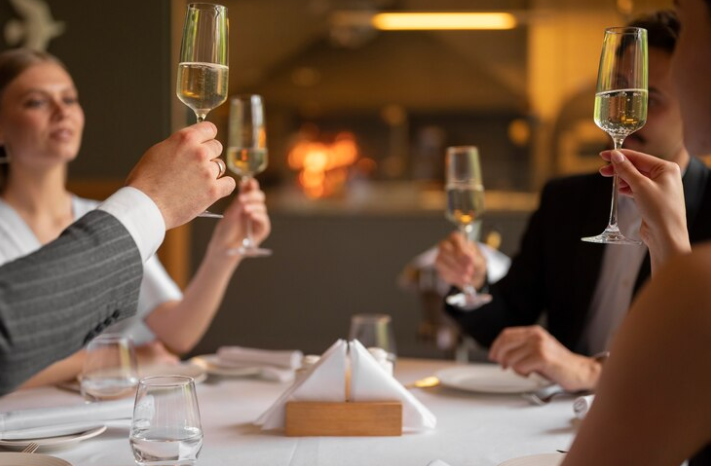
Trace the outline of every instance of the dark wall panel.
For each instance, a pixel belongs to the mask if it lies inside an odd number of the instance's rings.
[[[22,12],[22,5],[48,5],[54,21],[64,23],[64,32],[50,41],[47,50],[65,62],[75,80],[86,115],[86,125],[82,149],[78,158],[70,167],[70,175],[73,179],[100,178],[123,178],[147,148],[170,134],[170,100],[175,87],[170,78],[170,0],[154,0],[130,3],[89,0],[13,0],[0,0],[0,48],[4,49],[17,44],[9,44],[7,36],[8,25],[20,21],[26,24],[34,20],[33,15]]]

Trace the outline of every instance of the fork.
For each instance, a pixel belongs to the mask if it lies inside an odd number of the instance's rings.
[[[31,442],[27,444],[27,445],[22,451],[22,453],[33,453],[38,449],[40,445],[35,442]]]
[[[553,384],[548,386],[547,386],[533,392],[523,393],[521,396],[532,404],[539,406],[542,406],[548,404],[554,396],[565,393],[567,392],[558,384]]]

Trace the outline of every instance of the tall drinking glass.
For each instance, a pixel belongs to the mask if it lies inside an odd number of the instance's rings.
[[[133,342],[130,337],[114,334],[103,334],[91,341],[87,346],[85,360],[82,372],[80,376],[80,390],[83,397],[88,401],[103,401],[119,399],[135,395],[136,387],[138,382],[137,363]]]
[[[179,376],[155,376],[141,379],[137,391],[133,417],[129,439],[136,463],[140,466],[157,466],[194,465],[203,445],[203,432],[194,381],[191,377]]]
[[[466,241],[472,241],[475,223],[484,212],[484,190],[477,146],[470,146],[448,147],[446,157],[446,184],[447,204],[446,217],[457,226]],[[460,309],[469,310],[476,308],[491,301],[492,295],[477,292],[473,284],[466,284],[461,292],[447,297],[447,303]]]
[[[349,332],[349,340],[357,340],[367,348],[379,348],[385,351],[387,360],[394,364],[396,357],[396,349],[393,331],[391,324],[391,316],[382,314],[356,314],[351,317],[351,322]]]
[[[227,165],[231,171],[242,178],[242,184],[246,183],[255,175],[265,170],[268,164],[268,154],[266,140],[265,118],[263,100],[260,95],[244,95],[231,97],[229,119],[227,157]],[[271,255],[271,250],[257,247],[253,240],[251,221],[247,221],[247,233],[240,248],[228,251],[246,257],[262,257]]]
[[[627,136],[643,127],[647,118],[648,86],[648,65],[647,30],[640,28],[628,27],[606,28],[600,60],[594,111],[594,121],[602,129],[609,134],[613,141],[615,150],[622,148],[624,140]],[[614,175],[613,181],[611,207],[608,225],[600,235],[581,238],[587,242],[613,244],[641,244],[640,241],[629,239],[622,234],[617,224],[618,210],[618,176]]]
[[[226,6],[207,3],[192,3],[187,6],[182,38],[176,90],[177,96],[183,103],[194,111],[198,122],[203,121],[209,112],[223,103],[227,99],[229,74],[228,59],[229,26]],[[204,211],[199,217],[223,218],[222,215]]]

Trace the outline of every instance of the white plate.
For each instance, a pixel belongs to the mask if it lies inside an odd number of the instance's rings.
[[[55,457],[39,454],[4,452],[0,452],[0,466],[72,466],[70,462]]]
[[[534,391],[550,384],[550,382],[538,376],[522,377],[510,370],[503,370],[500,366],[491,364],[472,364],[464,366],[456,366],[439,371],[436,375],[444,386],[469,391],[485,393],[508,393],[513,394]]]
[[[232,377],[243,377],[260,375],[263,370],[259,367],[240,367],[228,366],[221,364],[217,355],[215,354],[211,354],[209,355],[205,355],[197,356],[189,360],[193,364],[198,365],[205,369],[209,374],[214,375]]]
[[[95,428],[72,434],[41,438],[31,439],[0,440],[0,445],[10,447],[26,447],[30,442],[34,442],[41,446],[51,446],[82,441],[97,436],[106,431],[107,427],[106,425],[102,425]],[[7,464],[2,462],[1,457],[0,458],[0,466]],[[26,463],[18,463],[22,465]],[[58,463],[62,465],[66,463]]]
[[[498,466],[556,466],[560,465],[565,457],[565,454],[557,453],[549,453],[547,454],[540,454],[527,456],[511,459],[499,464]]]

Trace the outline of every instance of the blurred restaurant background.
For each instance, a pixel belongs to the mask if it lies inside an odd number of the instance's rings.
[[[230,94],[259,93],[266,101],[269,168],[257,177],[266,193],[274,230],[265,245],[275,252],[269,259],[246,259],[235,274],[220,311],[195,354],[211,352],[225,344],[278,349],[297,348],[318,354],[338,337],[346,337],[351,314],[378,313],[391,315],[400,356],[447,357],[452,355],[431,330],[442,324],[431,270],[408,267],[412,260],[454,229],[444,218],[443,167],[446,146],[478,145],[483,167],[487,211],[481,231],[483,240],[513,256],[543,183],[551,177],[596,170],[601,164],[597,155],[609,139],[592,121],[595,81],[604,27],[623,24],[637,14],[672,4],[661,0],[224,0],[230,19]],[[65,61],[76,82],[87,120],[81,155],[70,167],[70,188],[79,195],[101,199],[118,188],[145,149],[195,120],[192,112],[174,96],[180,37],[186,1],[168,0],[136,2],[81,0],[0,0],[0,39],[3,48],[27,45],[48,50]],[[376,14],[390,12],[501,12],[504,30],[381,30],[372,25]],[[216,221],[200,218],[169,234],[159,254],[170,274],[183,287],[197,268]],[[222,139],[227,133],[228,104],[224,104],[207,117],[217,125]],[[222,202],[210,209],[219,212],[228,204]]]

